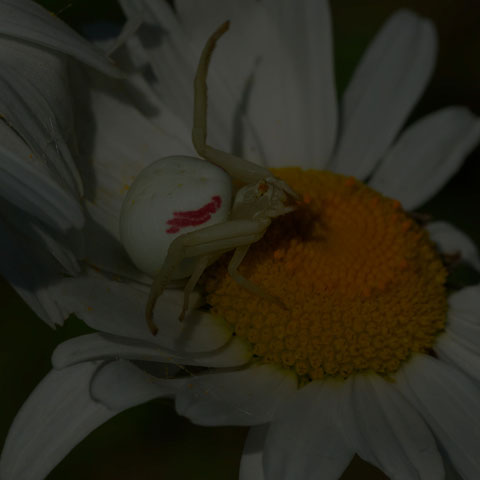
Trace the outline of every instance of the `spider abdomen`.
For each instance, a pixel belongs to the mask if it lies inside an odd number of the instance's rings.
[[[123,245],[134,264],[142,271],[153,277],[157,274],[165,259],[169,246],[177,236],[208,226],[227,221],[230,212],[232,193],[231,178],[225,171],[209,162],[198,158],[183,156],[172,156],[155,161],[141,172],[132,184],[123,202],[120,218],[120,237]],[[174,278],[182,278],[191,275],[192,263],[191,258],[186,260],[176,270]]]

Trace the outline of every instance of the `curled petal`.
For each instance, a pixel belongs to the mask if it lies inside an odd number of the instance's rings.
[[[237,366],[247,363],[251,357],[251,353],[247,343],[235,337],[223,347],[217,350],[200,354],[183,355],[150,343],[99,333],[93,333],[68,340],[57,347],[52,356],[52,363],[55,368],[64,368],[70,365],[90,360],[103,360],[120,358],[141,361],[160,362],[177,365],[195,365],[209,367],[230,367]]]
[[[155,320],[159,328],[158,336],[153,336],[146,325],[144,312],[149,290],[139,285],[110,280],[90,271],[85,275],[74,278],[67,278],[54,285],[57,301],[65,316],[74,313],[92,328],[115,335],[140,340],[178,352],[210,352],[224,346],[232,337],[231,331],[223,320],[196,309],[200,295],[192,295],[191,309],[182,323],[178,320],[183,300],[183,290],[167,290],[158,301],[155,312]]]
[[[96,428],[118,413],[93,400],[90,395],[90,384],[92,377],[99,366],[95,361],[73,366],[63,370],[52,370],[40,383],[20,409],[9,431],[0,461],[0,477],[4,480],[41,480],[68,454],[71,449]]]
[[[183,380],[165,380],[159,379],[139,368],[126,360],[120,360],[104,364],[98,369],[93,378],[90,387],[91,397],[101,404],[114,411],[120,411],[135,405],[141,404],[153,399],[163,397],[171,397],[180,389],[184,382]]]
[[[176,408],[179,414],[186,416],[195,423],[202,425],[257,425],[268,422],[275,414],[277,410],[296,390],[296,381],[294,375],[270,365],[263,365],[226,373],[217,373],[194,376],[189,379],[186,387],[176,397]]]
[[[437,221],[427,224],[426,229],[429,233],[431,238],[438,246],[443,253],[448,254],[460,254],[460,259],[472,265],[475,269],[480,271],[480,259],[476,245],[465,233],[446,222]]]

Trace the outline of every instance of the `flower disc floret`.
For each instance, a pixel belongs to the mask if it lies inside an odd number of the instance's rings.
[[[262,240],[253,245],[239,270],[241,274],[279,299],[284,306],[248,292],[231,279],[226,270],[227,259],[216,264],[209,270],[204,283],[212,313],[221,316],[232,325],[236,334],[249,341],[258,360],[293,369],[303,381],[319,379],[326,375],[346,377],[357,372],[371,370],[384,375],[393,374],[412,353],[430,351],[438,333],[444,329],[447,307],[445,284],[447,272],[429,236],[402,208],[399,202],[385,197],[353,178],[324,171],[303,171],[298,168],[285,168],[272,171],[303,196],[303,202],[295,212],[275,220]]]

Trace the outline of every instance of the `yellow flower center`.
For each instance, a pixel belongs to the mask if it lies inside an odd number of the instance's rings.
[[[282,301],[286,308],[251,293],[240,287],[226,272],[227,258],[210,268],[204,284],[212,313],[222,316],[233,326],[236,335],[248,339],[259,361],[279,364],[284,367],[294,369],[302,381],[320,379],[326,375],[346,377],[355,372],[371,370],[384,375],[392,374],[413,352],[428,352],[445,323],[447,308],[445,284],[446,270],[427,233],[404,212],[399,202],[385,197],[357,180],[325,171],[303,171],[298,168],[286,168],[272,171],[302,196],[304,201],[297,210],[274,221],[262,240],[253,245],[239,269],[241,274]]]

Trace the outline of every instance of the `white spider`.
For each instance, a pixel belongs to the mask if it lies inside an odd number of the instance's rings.
[[[192,138],[195,149],[205,160],[182,156],[168,157],[155,162],[144,170],[134,181],[123,203],[120,219],[120,234],[123,245],[134,262],[140,269],[154,278],[146,308],[146,320],[153,334],[157,334],[157,328],[153,322],[153,311],[157,299],[172,280],[189,277],[184,290],[184,303],[180,318],[182,320],[188,307],[189,296],[205,269],[222,254],[231,250],[235,250],[228,266],[228,272],[243,288],[277,303],[281,301],[240,275],[237,270],[252,243],[261,239],[274,217],[283,215],[294,210],[298,196],[285,182],[273,176],[268,169],[212,147],[206,144],[207,89],[206,80],[210,58],[218,39],[228,30],[229,22],[225,22],[209,38],[201,54],[194,83],[194,119]],[[237,191],[231,210],[232,186],[231,177],[247,185]]]

